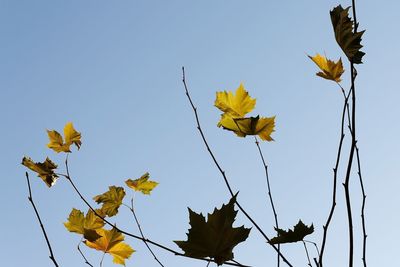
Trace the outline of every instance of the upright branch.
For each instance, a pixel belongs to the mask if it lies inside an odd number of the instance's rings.
[[[232,197],[236,196],[235,195],[231,187],[224,170],[221,167],[211,149],[206,139],[200,124],[199,117],[197,111],[197,109],[194,104],[190,96],[185,77],[185,71],[183,66],[182,69],[182,80],[184,87],[186,95],[190,103],[192,109],[194,113],[197,126],[197,128],[202,138],[203,142],[206,147],[208,152],[217,168],[221,174],[228,190]],[[284,262],[289,266],[294,267],[282,254],[275,245],[270,243],[271,240],[254,220],[246,211],[240,204],[236,199],[235,203],[239,209],[253,225],[272,247],[281,257]]]
[[[29,194],[28,199],[32,206],[34,210],[39,223],[42,230],[42,232],[46,241],[50,255],[49,257],[53,263],[55,265],[53,266],[59,267],[59,266],[54,256],[50,242],[43,224],[38,211],[35,204],[33,200],[30,183],[29,176],[27,172],[26,173],[26,177]]]
[[[337,177],[338,169],[341,157],[341,154],[343,142],[345,136],[344,131],[344,125],[346,110],[348,105],[348,101],[349,95],[346,96],[346,94],[343,88],[341,87],[343,93],[345,97],[344,103],[342,111],[341,124],[341,130],[338,148],[336,159],[335,167],[333,169],[333,180],[332,201],[331,208],[326,222],[324,226],[323,227],[323,239],[321,247],[321,251],[319,255],[319,266],[322,267],[323,265],[323,256],[326,244],[328,230],[335,210],[336,204],[337,181]],[[338,85],[340,86],[339,82]]]
[[[258,149],[259,154],[263,164],[265,171],[267,188],[268,190],[268,195],[271,207],[273,212],[275,223],[275,227],[278,228],[279,228],[277,212],[274,204],[272,195],[271,190],[270,182],[269,177],[268,166],[266,163],[264,156],[260,147],[259,142],[256,136],[255,137],[255,143]],[[280,256],[278,252],[277,254],[277,266],[279,267],[280,265]],[[277,245],[278,251],[280,251],[280,244]]]
[[[365,212],[366,196],[361,171],[361,166],[360,161],[359,150],[357,146],[356,148],[356,152],[358,169],[358,173],[362,194],[362,198],[361,217],[362,221],[363,239],[363,252],[362,256],[363,266],[367,267],[366,256],[367,237],[365,219]]]
[[[355,150],[357,141],[356,138],[356,92],[355,81],[357,74],[357,72],[354,66],[354,60],[350,58],[351,84],[351,90],[350,88],[352,98],[351,109],[351,121],[349,121],[349,127],[351,130],[351,145],[345,180],[343,184],[345,191],[346,208],[347,210],[349,238],[349,267],[353,267],[354,244],[353,227],[352,210],[350,194],[349,189],[349,184],[354,155]],[[354,25],[353,23],[354,34],[356,34],[358,26],[356,15],[356,11],[355,0],[352,0],[352,9],[353,17]]]
[[[70,175],[68,161],[68,156],[65,161],[66,170],[67,174],[66,175],[58,174],[61,176],[65,177],[69,182],[82,201],[86,204],[89,209],[92,210],[95,215],[100,218],[108,225],[112,227],[117,231],[123,234],[131,237],[135,239],[140,240],[147,243],[155,246],[167,251],[177,256],[178,256],[195,259],[205,261],[210,261],[215,262],[214,260],[202,258],[190,257],[182,253],[155,242],[147,238],[142,237],[123,230],[118,227],[114,224],[100,215],[92,206],[80,192],[73,181]],[[243,265],[235,263],[230,262],[226,262],[223,264],[234,266],[247,267],[251,267],[249,266]]]
[[[356,143],[355,147],[356,153],[357,165],[358,169],[357,174],[358,172],[359,181],[361,189],[362,197],[361,217],[363,236],[362,257],[363,267],[367,267],[366,258],[366,249],[367,235],[366,231],[365,214],[366,195],[362,176],[360,159],[359,150],[357,143]],[[349,125],[350,123],[350,111],[348,103],[346,109],[347,110]],[[348,94],[347,97],[344,92],[342,87],[341,87],[343,92],[344,98],[348,98]],[[352,132],[352,128],[350,128],[350,132]]]

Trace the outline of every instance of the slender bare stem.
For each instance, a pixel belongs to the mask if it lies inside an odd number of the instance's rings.
[[[362,199],[361,216],[363,235],[363,257],[362,255],[363,266],[365,267],[367,266],[366,259],[366,249],[367,235],[366,231],[365,214],[366,195],[363,181],[362,177],[360,160],[359,149],[357,144],[357,142],[355,146],[356,152],[356,157],[357,161],[358,173],[359,181],[362,193]],[[347,106],[347,111],[349,123],[350,125],[350,112],[348,104]],[[350,132],[352,132],[352,128],[350,126]],[[343,92],[345,98],[347,97],[346,96]],[[344,89],[341,86],[342,90]]]
[[[104,252],[101,259],[100,263],[100,267],[102,267],[103,262],[104,258],[104,257],[106,253]]]
[[[318,245],[314,242],[307,240],[303,240],[304,242],[312,244],[315,248],[318,256],[320,255],[320,252],[318,248]]]
[[[144,238],[140,236],[130,233],[119,228],[114,224],[111,223],[111,222],[104,218],[99,214],[97,212],[83,196],[78,189],[72,179],[69,172],[68,160],[68,156],[65,162],[67,175],[60,175],[66,178],[69,182],[82,201],[86,204],[88,208],[92,210],[95,215],[100,218],[108,225],[112,227],[119,232],[126,235],[131,237],[142,241],[160,248],[169,252],[177,256],[179,256],[194,259],[205,261],[211,261],[216,262],[213,260],[203,258],[191,257],[190,257],[182,253],[155,242],[147,238]],[[223,264],[234,266],[246,267],[250,267],[251,266],[243,265],[239,265],[235,263],[227,262]]]
[[[164,266],[161,262],[157,257],[156,255],[148,244],[147,245],[146,239],[143,232],[140,224],[138,218],[134,209],[133,201],[133,197],[131,200],[131,206],[123,205],[127,207],[128,207],[133,215],[135,222],[139,230],[140,234],[142,238],[142,240],[149,251],[152,255],[154,259],[160,266],[164,267]]]
[[[302,241],[306,254],[308,262],[308,266],[312,267],[312,266],[308,250],[305,242],[303,241]]]
[[[324,226],[323,227],[323,239],[321,247],[321,251],[319,254],[319,266],[322,267],[323,265],[323,256],[325,249],[327,238],[328,230],[335,210],[336,204],[337,181],[337,177],[338,169],[341,157],[341,154],[343,142],[345,136],[344,131],[344,123],[345,119],[346,109],[348,105],[348,101],[349,95],[346,96],[346,94],[343,88],[338,84],[342,89],[342,91],[345,96],[345,98],[342,111],[341,122],[341,129],[339,142],[335,166],[333,169],[333,180],[332,201],[331,208],[326,222]]]
[[[53,262],[54,266],[59,267],[59,266],[54,256],[52,248],[48,237],[45,229],[38,211],[36,206],[33,200],[31,187],[30,185],[30,181],[28,173],[26,171],[26,177],[29,194],[28,199],[32,206],[36,215],[38,221],[40,225],[42,232],[47,244],[50,255],[49,257],[52,262]]]
[[[87,259],[83,253],[80,248],[80,244],[82,243],[82,239],[81,239],[78,244],[77,247],[77,249],[78,251],[85,261],[85,264],[90,265],[88,266],[94,267]]]
[[[363,266],[365,267],[367,266],[366,257],[366,251],[367,243],[366,245],[367,239],[366,227],[365,218],[365,213],[366,195],[363,182],[361,171],[361,166],[360,162],[359,151],[358,147],[356,147],[356,154],[357,158],[358,172],[359,180],[362,192],[362,201],[361,216],[362,220],[363,238],[363,257],[362,255]]]
[[[184,87],[186,95],[189,101],[194,114],[198,130],[200,134],[204,144],[215,165],[221,174],[227,188],[232,197],[235,195],[231,187],[224,170],[221,167],[211,149],[206,139],[200,124],[199,117],[197,111],[197,109],[194,104],[190,96],[185,77],[185,71],[183,66],[182,68],[182,80]],[[258,231],[267,241],[272,247],[281,257],[284,262],[289,266],[294,267],[282,254],[275,245],[270,243],[270,239],[264,232],[260,227],[254,220],[239,203],[236,199],[236,204],[239,209]]]
[[[269,178],[268,165],[267,165],[258,140],[256,136],[254,136],[255,142],[256,145],[261,159],[265,170],[266,180],[266,181],[268,192],[269,201],[273,212],[275,223],[275,227],[278,228],[279,228],[277,212],[275,207],[271,191],[270,181]],[[277,254],[277,267],[281,266],[280,265],[280,256],[278,252]],[[280,244],[278,244],[277,248],[280,253]]]

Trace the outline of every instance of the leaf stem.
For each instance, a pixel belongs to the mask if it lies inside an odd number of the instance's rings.
[[[78,251],[85,261],[85,264],[90,265],[88,266],[94,267],[87,259],[83,253],[80,248],[80,244],[81,244],[83,239],[82,237],[77,246],[77,249]]]
[[[186,95],[189,101],[194,114],[198,130],[202,138],[204,144],[215,165],[221,174],[227,188],[229,192],[232,197],[235,195],[231,187],[224,170],[221,167],[211,149],[206,139],[201,127],[197,110],[190,96],[185,77],[185,70],[182,66],[182,80],[184,87]],[[275,245],[270,243],[270,239],[264,232],[260,227],[254,220],[239,203],[237,200],[235,202],[239,209],[247,218],[259,232],[268,242],[277,253],[281,256],[283,260],[288,266],[293,267],[293,266],[282,254]]]
[[[27,171],[26,173],[26,177],[29,194],[28,199],[32,206],[36,215],[38,221],[40,225],[42,232],[47,244],[50,255],[49,257],[52,262],[53,262],[54,266],[59,267],[59,266],[54,256],[52,248],[48,237],[45,229],[38,211],[35,204],[33,200],[31,187],[30,185],[30,181],[29,176]]]
[[[305,242],[303,241],[302,241],[306,254],[308,262],[308,266],[312,267],[311,260],[310,259],[308,250]]]
[[[268,170],[268,166],[266,163],[264,156],[260,147],[259,142],[256,136],[254,136],[255,142],[256,145],[261,159],[265,170],[266,180],[267,187],[268,191],[268,195],[271,207],[273,212],[275,223],[275,227],[278,228],[279,228],[277,212],[273,201],[273,197],[272,196],[270,183]],[[277,248],[279,252],[277,254],[277,267],[281,266],[280,265],[280,254],[279,256],[280,248],[280,243],[279,245],[278,243]],[[279,232],[278,235],[279,237]]]

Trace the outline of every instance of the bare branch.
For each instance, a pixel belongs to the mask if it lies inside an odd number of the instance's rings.
[[[46,241],[50,255],[49,257],[53,263],[55,265],[53,266],[59,267],[59,266],[54,256],[50,242],[43,224],[38,211],[35,204],[33,200],[32,194],[29,177],[28,172],[26,172],[26,177],[29,194],[28,199],[32,206],[34,210],[39,223],[42,230],[42,232]]]

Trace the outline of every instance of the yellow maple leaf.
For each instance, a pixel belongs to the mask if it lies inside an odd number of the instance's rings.
[[[317,53],[315,57],[308,56],[322,71],[323,72],[318,72],[316,75],[326,79],[331,80],[336,82],[340,82],[341,80],[341,76],[344,72],[343,65],[341,59],[341,58],[336,62],[330,60],[323,56]]]
[[[226,114],[222,114],[220,122],[221,126],[226,130],[233,131],[236,135],[240,137],[244,137],[248,135],[258,135],[262,140],[269,141],[273,141],[273,138],[271,136],[272,132],[274,132],[275,122],[275,117],[261,117],[237,118],[232,117]]]
[[[96,230],[97,234],[102,236],[93,242],[86,240],[83,242],[89,247],[107,253],[113,256],[113,262],[117,264],[125,265],[125,259],[128,259],[135,250],[134,250],[127,244],[123,242],[124,236],[114,228],[111,230],[107,230],[102,228]]]
[[[46,184],[49,187],[53,186],[58,178],[58,177],[54,172],[54,168],[55,170],[58,166],[54,163],[48,158],[43,162],[37,162],[35,163],[31,158],[27,157],[23,157],[22,161],[22,165],[23,165],[30,169],[38,174],[38,178],[39,176]]]
[[[80,142],[81,134],[74,129],[72,122],[70,122],[65,125],[64,129],[64,133],[65,143],[63,137],[57,131],[53,130],[47,130],[48,135],[50,142],[46,145],[53,150],[58,153],[61,152],[65,152],[69,153],[71,152],[70,147],[72,144],[75,144],[79,151],[81,144],[81,140]]]
[[[91,241],[93,241],[100,237],[95,230],[103,227],[105,223],[102,219],[97,216],[90,208],[85,217],[83,212],[77,209],[73,208],[68,218],[68,221],[64,223],[64,225],[68,231],[84,235],[85,238]],[[97,214],[101,211],[96,210]]]
[[[134,180],[130,179],[126,180],[125,182],[127,185],[129,187],[135,190],[135,191],[139,191],[145,194],[149,195],[152,190],[158,185],[158,183],[154,181],[148,181],[148,180],[150,176],[148,172],[147,172],[139,178]]]
[[[241,83],[236,92],[235,96],[231,91],[228,92],[224,91],[216,93],[216,99],[214,105],[219,109],[225,113],[230,115],[233,117],[242,117],[254,109],[256,103],[256,99],[251,98],[248,93],[244,87]]]

